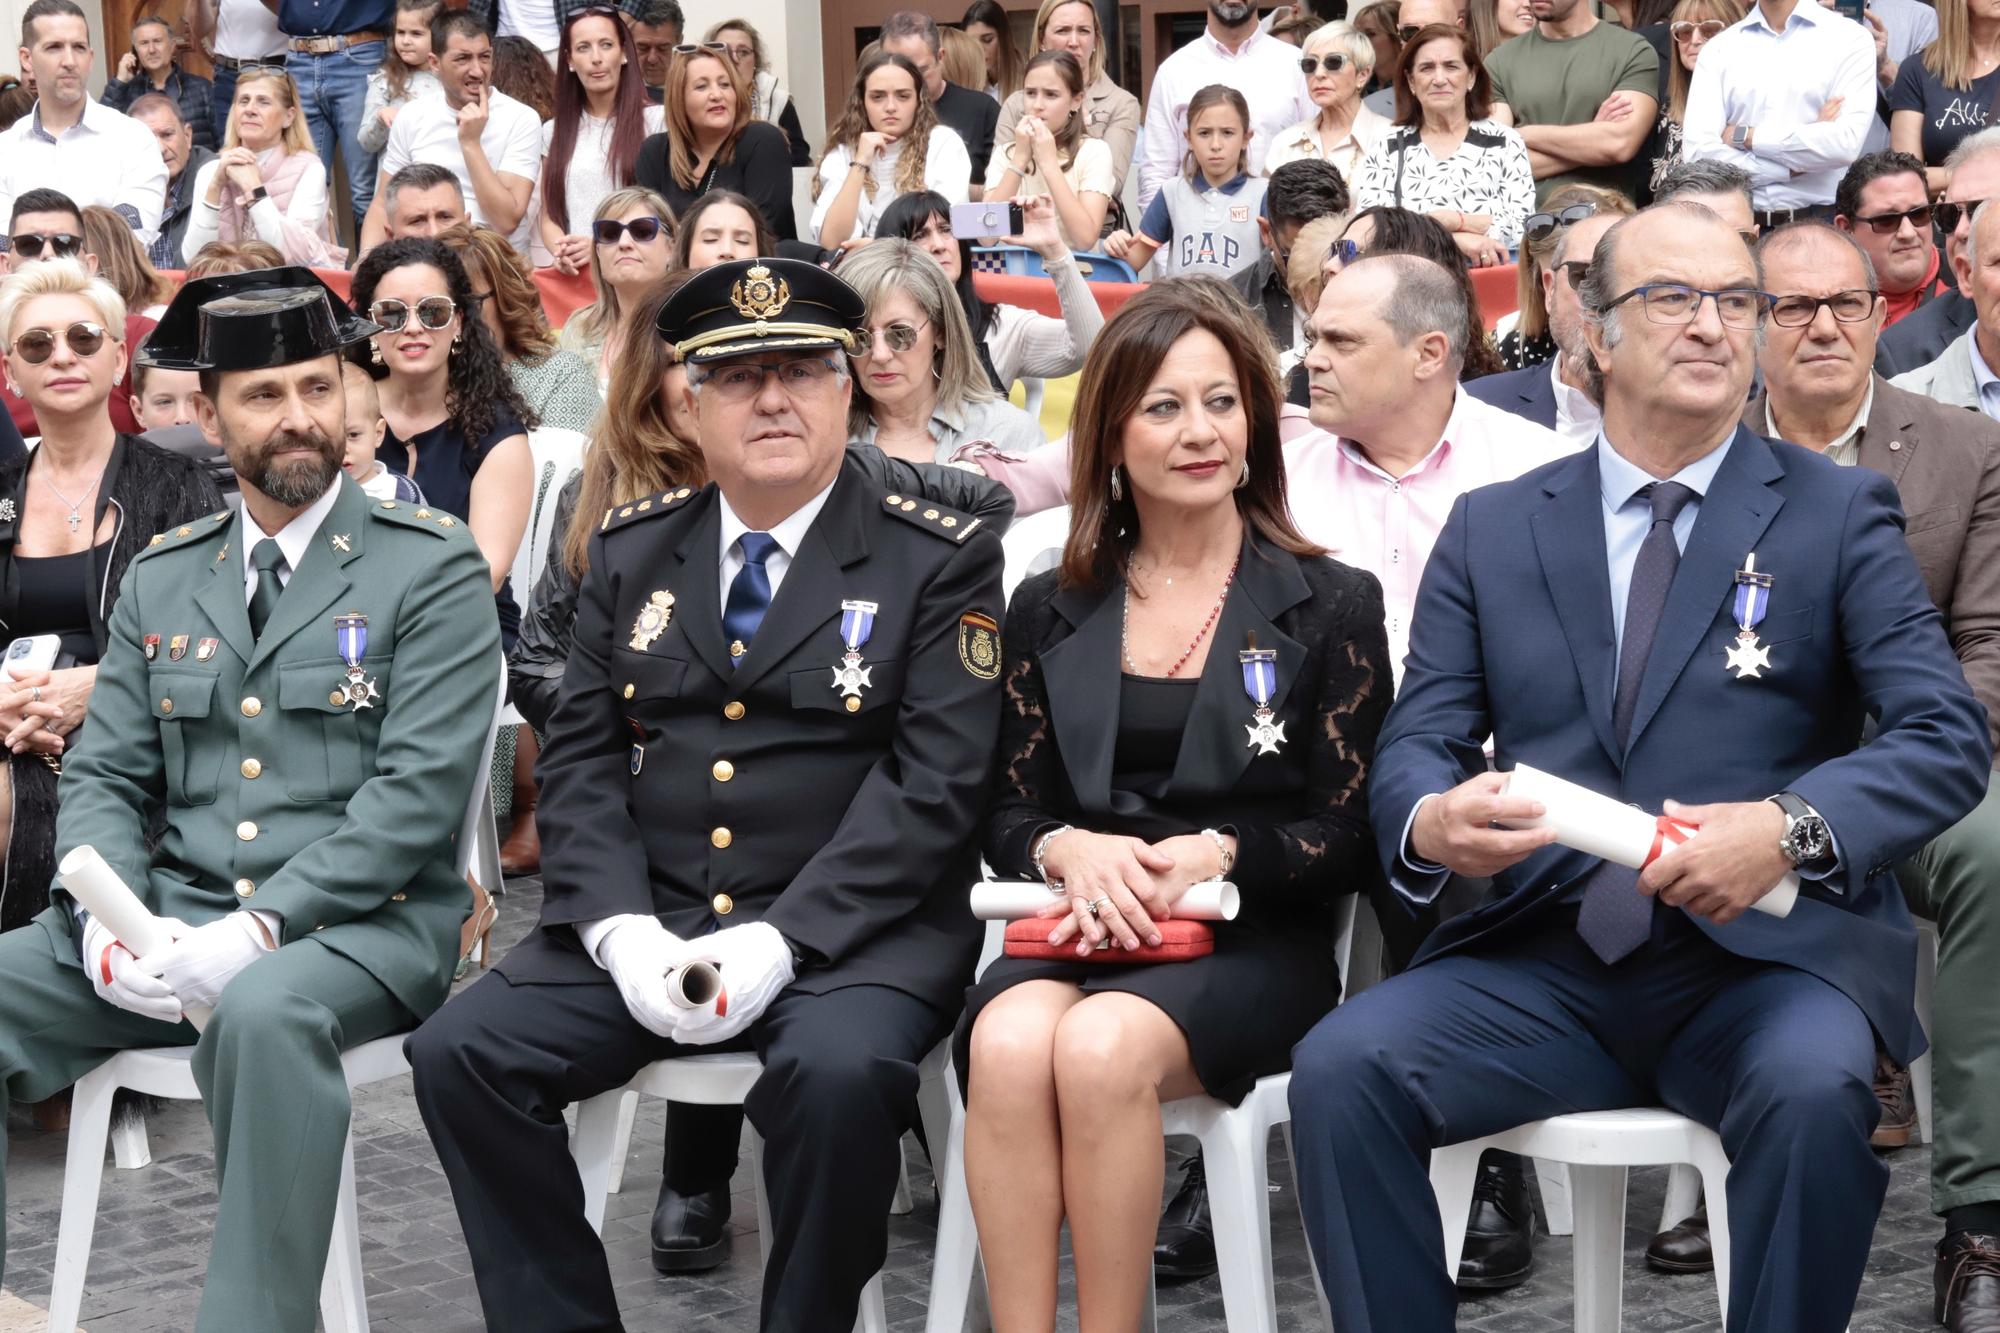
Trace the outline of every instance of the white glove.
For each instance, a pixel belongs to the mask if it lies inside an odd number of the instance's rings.
[[[264,930],[248,911],[239,911],[178,935],[170,946],[154,951],[138,966],[166,983],[184,1007],[214,1008],[229,981],[275,946],[265,941]]]
[[[638,1023],[659,1036],[673,1039],[676,1022],[684,1012],[670,1000],[666,976],[687,957],[687,944],[667,930],[656,918],[635,915],[618,920],[609,931],[593,941],[595,954],[613,980],[629,1013]]]
[[[184,1019],[183,1005],[166,983],[144,972],[134,956],[93,916],[84,928],[81,958],[96,993],[107,1003],[141,1016],[173,1025]],[[171,929],[187,930],[181,922],[171,921],[164,923]]]
[[[682,1011],[672,1037],[685,1044],[704,1045],[725,1041],[748,1028],[795,977],[795,965],[790,947],[777,929],[765,922],[751,922],[708,935],[690,946],[696,956],[713,961],[720,967],[725,999],[722,1013],[718,1014],[714,1005]]]

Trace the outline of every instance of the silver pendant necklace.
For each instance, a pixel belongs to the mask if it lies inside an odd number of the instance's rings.
[[[68,510],[67,524],[72,534],[79,530],[82,522],[80,511],[83,504],[95,490],[98,483],[95,479],[84,492],[79,500],[73,502],[58,489],[48,475],[44,472],[42,479],[48,488]]]

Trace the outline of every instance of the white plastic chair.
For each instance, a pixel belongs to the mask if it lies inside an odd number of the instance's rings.
[[[53,1266],[48,1328],[68,1333],[77,1327],[94,1232],[114,1095],[121,1087],[168,1100],[200,1100],[191,1065],[192,1046],[131,1049],[118,1054],[78,1081],[74,1089],[57,1248]],[[368,1333],[357,1214],[352,1132],[346,1139],[327,1265],[321,1284],[321,1317],[327,1333]],[[488,732],[468,804],[457,835],[459,877],[480,878],[484,847],[492,846],[492,865],[497,873],[498,852],[488,788],[496,723]],[[405,1034],[395,1034],[361,1044],[342,1054],[343,1070],[350,1090],[408,1072],[401,1048]],[[121,1124],[121,1150],[150,1161],[143,1118]],[[496,720],[506,697],[506,678],[503,663],[494,708]]]
[[[1492,1147],[1567,1165],[1574,1216],[1574,1327],[1577,1333],[1619,1333],[1622,1309],[1622,1274],[1628,1166],[1691,1165],[1706,1193],[1719,1306],[1726,1323],[1729,1289],[1730,1257],[1726,1186],[1729,1163],[1716,1133],[1678,1114],[1657,1107],[1563,1114],[1483,1138],[1432,1150],[1430,1175],[1441,1216],[1447,1272],[1457,1273],[1480,1154]],[[1670,1198],[1668,1207],[1692,1211],[1692,1197],[1683,1190],[1678,1204]]]
[[[628,1084],[579,1103],[571,1147],[583,1187],[586,1219],[601,1234],[613,1171],[623,1155],[631,1124],[625,1106],[640,1093],[690,1105],[741,1105],[762,1073],[761,1062],[753,1053],[716,1053],[669,1058],[647,1065]],[[948,1042],[939,1044],[920,1065],[919,1111],[930,1144],[941,1144],[949,1133],[943,1085],[949,1081]],[[751,1129],[751,1157],[761,1257],[768,1264],[770,1252],[770,1214],[762,1167],[762,1139]],[[864,1288],[855,1327],[857,1333],[887,1333],[882,1278],[878,1271]]]
[[[1069,533],[1070,511],[1069,506],[1060,506],[1017,520],[1003,536],[1003,593],[1010,600],[1018,585],[1028,577],[1058,564]]]

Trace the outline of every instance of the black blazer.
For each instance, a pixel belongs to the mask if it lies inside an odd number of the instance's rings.
[[[935,111],[939,123],[953,130],[964,143],[971,161],[970,185],[983,186],[986,171],[991,158],[1000,105],[982,92],[947,82],[943,92],[935,101]]]
[[[1545,363],[1465,381],[1461,387],[1471,397],[1553,430],[1557,428],[1558,412],[1549,364]]]
[[[1336,897],[1380,883],[1369,822],[1366,777],[1393,690],[1380,585],[1375,576],[1327,558],[1301,559],[1249,536],[1220,615],[1165,800],[1154,801],[1112,789],[1121,677],[1122,583],[1100,590],[1060,587],[1058,570],[1036,575],[1019,586],[1009,610],[1004,673],[1006,684],[994,801],[985,821],[984,849],[991,866],[1003,876],[1032,876],[1031,844],[1042,832],[1063,824],[1155,840],[1211,827],[1235,834],[1239,846],[1231,878],[1243,892],[1242,923],[1261,927],[1328,926]],[[1275,754],[1257,754],[1246,737],[1254,706],[1246,693],[1237,654],[1254,632],[1258,646],[1277,648],[1275,711],[1288,739]]]
[[[723,632],[719,576],[721,506],[715,486],[652,496],[600,522],[578,598],[575,639],[540,763],[545,898],[540,927],[498,965],[512,981],[597,982],[604,974],[584,953],[572,927],[627,912],[651,914],[683,939],[751,921],[769,922],[805,957],[793,987],[814,994],[853,984],[889,985],[954,1013],[976,962],[981,935],[965,901],[976,870],[977,816],[998,728],[1000,663],[990,632],[1001,616],[1001,546],[992,524],[870,483],[850,455],[746,653],[734,668]],[[879,606],[863,656],[873,680],[856,701],[834,689],[843,599],[865,599]],[[670,595],[670,615],[656,638],[639,633],[640,611]]]
[[[1888,378],[1919,368],[1935,360],[1977,320],[1976,307],[1970,299],[1956,291],[1949,291],[1933,298],[1884,331],[1880,338],[1874,364],[1877,372]]]
[[[717,165],[703,188],[687,189],[674,178],[670,163],[670,136],[665,132],[649,136],[641,145],[635,168],[635,182],[663,194],[679,218],[709,188],[733,190],[755,201],[778,241],[797,240],[797,227],[793,206],[793,182],[791,150],[783,130],[766,122],[751,120],[738,135],[730,159]]]

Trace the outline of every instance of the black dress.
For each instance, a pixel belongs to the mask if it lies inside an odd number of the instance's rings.
[[[393,428],[386,429],[377,457],[392,471],[401,473],[415,481],[430,507],[469,522],[470,494],[474,477],[494,448],[509,438],[528,433],[523,423],[504,407],[497,407],[491,427],[479,440],[468,442],[451,419],[419,432],[408,443],[399,438]],[[510,651],[518,635],[520,612],[509,581],[504,579],[495,597],[503,644]],[[411,445],[416,447],[417,469],[410,468]]]
[[[1209,1094],[1238,1103],[1259,1077],[1288,1069],[1292,1046],[1337,1003],[1339,980],[1333,954],[1336,900],[1344,893],[1374,890],[1381,880],[1367,814],[1365,777],[1393,690],[1380,586],[1373,576],[1325,558],[1300,559],[1251,538],[1247,541],[1200,678],[1185,682],[1126,677],[1119,670],[1123,589],[1060,588],[1054,571],[1024,581],[1010,606],[1005,635],[1005,695],[995,797],[984,828],[984,855],[999,876],[1031,876],[1030,849],[1040,834],[1061,825],[1156,840],[1212,827],[1238,838],[1231,879],[1242,892],[1242,910],[1235,922],[1217,923],[1215,953],[1186,963],[1141,965],[1000,958],[971,989],[955,1041],[958,1069],[969,1070],[969,1035],[980,1011],[995,995],[1027,979],[1051,979],[1144,997],[1172,1018],[1188,1039],[1196,1073]],[[1253,709],[1236,655],[1254,632],[1257,646],[1277,649],[1277,690],[1271,703],[1288,739],[1275,754],[1256,753],[1245,741]]]
[[[649,136],[641,145],[635,169],[636,183],[659,192],[672,206],[676,217],[684,216],[689,207],[710,189],[726,189],[742,194],[755,202],[777,240],[785,241],[799,238],[793,204],[793,178],[791,150],[784,131],[767,122],[752,120],[739,133],[729,161],[712,164],[694,188],[683,187],[674,177],[669,157],[670,137],[666,132]]]

